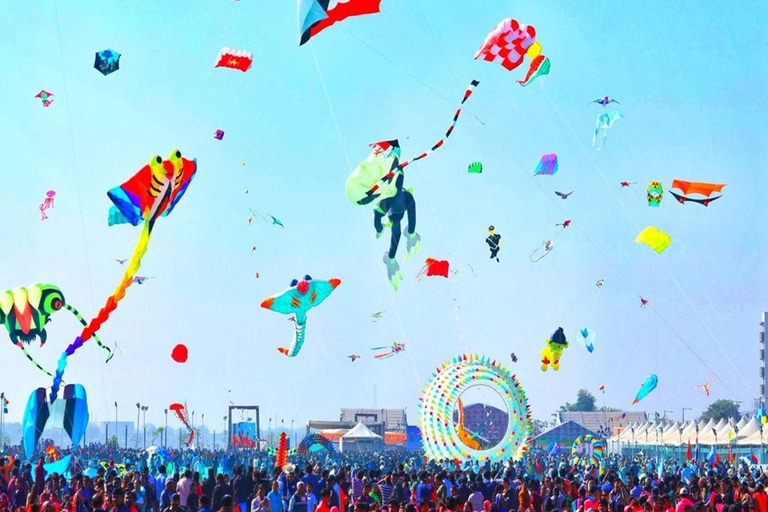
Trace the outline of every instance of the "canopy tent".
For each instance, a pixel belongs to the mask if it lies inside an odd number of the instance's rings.
[[[369,452],[381,450],[385,448],[383,437],[374,433],[361,421],[340,438],[340,452]]]

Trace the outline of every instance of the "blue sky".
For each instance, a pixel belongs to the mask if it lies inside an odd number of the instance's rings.
[[[158,224],[140,273],[157,278],[132,289],[100,334],[121,350],[108,365],[91,343],[71,359],[66,380],[85,384],[94,420],[111,418],[115,399],[131,419],[136,401],[150,405],[147,421],[160,423],[162,409],[176,400],[220,422],[228,402],[261,405],[264,418],[336,418],[341,406],[377,406],[406,408],[413,424],[423,383],[441,362],[465,351],[488,355],[513,367],[527,391],[535,417],[545,419],[582,386],[595,392],[605,383],[607,405],[627,408],[646,374],[658,373],[660,386],[638,408],[651,411],[703,410],[709,401],[694,384],[716,378],[711,398],[732,398],[750,405],[758,392],[757,334],[761,311],[767,307],[764,226],[766,99],[764,4],[742,7],[700,2],[442,2],[435,0],[382,0],[382,14],[346,20],[300,47],[294,1],[93,2],[6,5],[0,17],[4,80],[0,81],[3,228],[0,282],[6,289],[39,281],[58,284],[69,301],[90,318],[116,286],[123,268],[113,260],[130,256],[139,230],[107,224],[107,190],[123,182],[156,153],[166,156],[174,147],[198,160],[199,172],[175,212]],[[423,248],[413,261],[399,260],[406,279],[397,293],[390,290],[381,260],[387,242],[372,239],[372,211],[347,202],[344,181],[374,141],[399,137],[405,157],[428,149],[443,133],[464,90],[473,77],[481,82],[446,146],[406,171],[406,185],[414,188]],[[552,72],[525,89],[514,83],[525,74],[471,58],[490,29],[506,16],[534,25]],[[298,358],[288,359],[274,349],[291,341],[293,325],[258,304],[305,274],[343,279],[340,288],[309,316],[306,344]],[[659,209],[647,207],[644,191],[649,180],[662,180],[666,191],[674,178],[727,183],[723,198],[707,208],[677,204],[668,193]],[[30,390],[51,382],[5,342],[1,386],[12,402],[10,420],[19,420]],[[605,94],[619,99],[624,117],[613,126],[602,153],[590,147],[595,118],[604,109],[588,102]],[[71,317],[53,317],[46,346],[31,350],[47,368],[80,330]],[[539,369],[539,351],[559,325],[572,342],[557,373]],[[253,51],[255,64],[247,73],[212,67],[224,46]],[[670,233],[675,241],[660,257],[633,239],[649,224]],[[449,279],[414,279],[426,256],[449,260],[460,273]],[[106,78],[92,68],[94,52],[107,48],[122,52],[121,69]],[[566,218],[574,223],[556,239],[554,252],[535,265],[528,256]],[[555,177],[530,177],[543,153],[558,153],[561,168]],[[370,347],[406,341],[408,351],[387,361],[373,361]],[[501,264],[489,260],[484,240],[489,223],[502,235]],[[280,217],[286,230],[257,222],[247,226],[248,207]],[[48,188],[57,190],[55,210],[41,223],[37,207]],[[595,353],[589,354],[576,340],[584,326],[598,331]],[[176,342],[190,346],[190,362],[177,366],[168,356]],[[54,93],[55,104],[46,110],[32,97],[42,88]],[[473,160],[484,164],[481,176],[465,172]],[[555,190],[576,191],[566,202],[556,198]],[[373,324],[369,315],[383,309],[385,318]],[[211,137],[216,128],[227,132],[222,142]],[[649,308],[639,308],[639,294],[651,300]],[[619,181],[638,182],[634,189],[620,188]],[[349,353],[364,357],[350,364]]]

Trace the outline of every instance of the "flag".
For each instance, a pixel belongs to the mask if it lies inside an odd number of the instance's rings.
[[[4,414],[8,414],[8,408],[9,402],[5,397],[4,393],[3,393],[1,394],[0,395],[0,405],[2,405],[3,412]]]
[[[692,453],[690,441],[688,439],[687,448],[686,460],[689,461],[692,459]]]
[[[753,453],[754,454],[750,454],[750,459],[754,465],[759,463],[758,457]]]
[[[245,72],[250,68],[253,62],[253,56],[251,52],[240,50],[236,50],[225,47],[220,50],[215,67],[225,67],[239,70]]]
[[[707,463],[711,464],[715,461],[716,457],[716,453],[714,445],[711,448],[711,449],[706,458]]]
[[[658,471],[658,476],[660,479],[663,478],[664,472],[664,460],[662,456],[659,466]]]
[[[605,385],[601,385],[600,387],[599,385],[599,390],[604,393],[605,391]]]

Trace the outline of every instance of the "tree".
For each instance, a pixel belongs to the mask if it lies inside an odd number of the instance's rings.
[[[572,404],[567,402],[560,407],[560,411],[567,412],[577,411],[580,412],[592,412],[596,411],[596,397],[586,389],[582,389],[578,391],[576,403]]]
[[[110,437],[107,442],[107,445],[113,448],[117,448],[118,446],[118,441],[117,437],[113,435],[113,436]]]
[[[162,440],[162,435],[164,431],[164,427],[159,427],[155,429],[154,429],[150,432],[151,438],[150,444],[154,445],[157,438],[160,437]]]
[[[717,421],[724,419],[734,418],[737,422],[741,418],[738,403],[727,399],[720,399],[711,403],[708,407],[702,414],[701,421],[707,422],[711,419]]]
[[[548,428],[548,422],[540,420],[534,419],[531,421],[532,435],[537,436]]]

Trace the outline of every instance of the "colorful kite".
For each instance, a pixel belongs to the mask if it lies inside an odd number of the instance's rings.
[[[386,310],[382,311],[379,311],[372,314],[371,313],[371,318],[373,322],[377,322],[378,320],[382,318],[383,315]]]
[[[500,249],[500,245],[501,235],[495,232],[495,227],[492,225],[488,227],[489,234],[485,241],[490,251],[490,259],[494,259],[498,262],[500,261],[498,255]]]
[[[637,403],[643,399],[657,387],[658,382],[658,378],[656,374],[652,374],[645,378],[635,398],[632,403],[633,405]]]
[[[419,281],[425,276],[441,276],[447,278],[449,271],[449,262],[446,260],[437,260],[433,258],[426,258],[425,264],[416,276]]]
[[[389,347],[385,346],[375,347],[371,348],[371,350],[386,350],[386,352],[380,353],[373,356],[376,359],[384,359],[389,358],[401,352],[405,351],[405,343],[392,342],[394,343]]]
[[[305,338],[305,333],[308,310],[320,305],[340,284],[341,280],[337,278],[332,278],[328,280],[313,280],[309,275],[305,275],[303,280],[292,280],[289,288],[280,294],[269,297],[261,302],[261,307],[281,314],[294,315],[295,329],[294,338],[292,344],[289,348],[279,347],[277,351],[289,357],[296,357],[302,348]]]
[[[545,348],[542,349],[541,354],[541,368],[544,373],[550,366],[557,372],[560,368],[560,359],[564,350],[568,348],[569,344],[563,331],[562,327],[558,327],[558,328],[549,339],[545,341]]]
[[[476,174],[482,173],[483,169],[482,163],[480,162],[474,162],[469,165],[468,169],[468,173],[478,173]]]
[[[663,189],[662,185],[660,181],[651,181],[648,186],[647,191],[647,199],[648,205],[654,207],[658,207],[662,201],[663,195]]]
[[[125,296],[128,288],[133,282],[149,243],[155,223],[159,217],[168,215],[184,194],[197,170],[196,160],[184,159],[180,151],[173,150],[166,161],[156,155],[130,179],[121,185],[110,190],[107,194],[114,204],[109,215],[110,225],[114,224],[129,223],[135,226],[143,221],[143,227],[136,246],[121,280],[115,290],[95,317],[86,325],[81,333],[66,349],[60,356],[51,392],[52,398],[55,399],[67,364],[67,358],[72,355],[96,333]]]
[[[576,438],[572,446],[571,455],[571,466],[591,466],[598,467],[602,459],[603,451],[603,444],[601,438],[586,434]]]
[[[46,196],[43,202],[38,206],[42,216],[41,220],[45,220],[49,217],[45,213],[46,210],[54,207],[54,200],[56,193],[53,189],[46,192]]]
[[[252,216],[248,218],[248,224],[250,225],[254,216],[272,225],[278,225],[284,229],[284,226],[281,220],[275,217],[270,214],[262,214],[250,208],[248,209]],[[246,189],[246,195],[248,192]]]
[[[586,328],[580,330],[581,337],[579,340],[584,347],[591,353],[594,351],[594,340],[596,336],[596,332]]]
[[[694,389],[702,389],[707,397],[710,396],[710,385],[715,383],[718,379],[712,379],[712,380],[698,384],[694,386]]]
[[[95,53],[95,59],[94,68],[106,76],[118,70],[119,70],[119,62],[121,54],[110,49],[106,49]]]
[[[540,44],[535,41],[536,33],[533,26],[520,24],[516,19],[508,18],[501,21],[487,36],[474,56],[475,60],[481,58],[486,61],[501,64],[505,69],[512,71],[520,65],[526,56],[532,59],[528,72],[523,80],[516,80],[520,85],[527,86],[538,77],[549,73],[551,64],[548,58],[541,54],[542,49]]]
[[[180,421],[185,425],[189,432],[189,436],[186,442],[186,444],[188,447],[192,445],[195,436],[195,432],[189,421],[188,411],[187,406],[179,403],[172,403],[168,408],[176,413]]]
[[[693,202],[707,206],[711,202],[722,197],[722,195],[711,197],[714,192],[722,192],[723,187],[727,184],[719,184],[699,182],[691,182],[674,179],[671,187],[681,190],[682,195],[669,191],[682,205],[687,201]],[[698,194],[706,197],[704,199],[687,197],[688,194]]]
[[[451,124],[443,137],[427,151],[410,160],[400,162],[401,152],[398,140],[381,141],[370,145],[373,149],[371,155],[357,166],[347,180],[345,189],[349,200],[354,204],[362,206],[378,201],[374,211],[374,227],[379,238],[384,230],[383,218],[388,215],[391,238],[389,250],[383,255],[383,261],[386,265],[388,278],[393,288],[397,290],[400,282],[403,278],[396,257],[401,235],[401,221],[407,213],[408,224],[405,234],[407,242],[406,259],[421,248],[421,238],[416,231],[416,204],[411,190],[404,188],[404,168],[412,163],[425,158],[441,147],[454,130],[464,104],[474,91],[479,82],[474,79],[465,92],[459,107],[456,111]]]
[[[44,90],[42,90],[34,97],[41,99],[42,103],[43,106],[47,108],[48,107],[52,104],[54,100],[49,98],[53,97],[53,93],[48,92]]]
[[[652,226],[649,226],[642,231],[635,239],[636,243],[641,243],[647,245],[656,252],[660,254],[671,244],[672,240],[671,236],[664,232]]]
[[[334,445],[329,439],[320,434],[308,434],[299,444],[296,451],[297,455],[301,456],[305,456],[311,453],[324,449],[330,454],[334,453]]]
[[[183,344],[177,344],[172,350],[171,355],[172,359],[177,363],[183,363],[187,362],[188,358],[188,348]]]
[[[147,276],[137,276],[133,277],[132,282],[133,283],[140,285],[144,284],[147,280],[154,278],[155,277]]]
[[[593,146],[599,151],[601,150],[605,143],[608,131],[612,127],[616,120],[621,119],[624,117],[618,110],[614,110],[597,115],[595,130],[593,137]]]
[[[608,96],[606,96],[602,98],[598,98],[590,103],[596,103],[601,105],[604,107],[611,103],[615,103],[620,104],[618,101]]]
[[[456,432],[460,441],[467,447],[474,450],[481,450],[482,446],[465,427],[465,418],[463,404],[460,396],[457,401],[457,408],[456,406],[458,420],[455,426]]]
[[[62,398],[56,399],[55,395],[48,399],[45,388],[39,388],[32,392],[27,402],[22,424],[23,445],[27,460],[32,460],[37,445],[43,432],[46,428],[62,428],[69,436],[72,446],[77,446],[84,435],[89,418],[86,392],[83,386],[79,384],[69,384],[64,387]]]
[[[223,140],[225,133],[223,130],[219,129],[217,129],[214,134],[214,138],[218,140]],[[247,194],[247,189],[246,192]]]
[[[215,67],[222,67],[240,70],[240,71],[245,72],[251,68],[253,61],[253,56],[251,52],[240,50],[236,50],[225,47],[220,50]]]
[[[595,284],[595,286],[599,289],[600,287],[601,289],[604,284],[605,280],[603,279],[599,279]]]
[[[649,303],[650,302],[649,299],[646,299],[641,296],[640,297],[640,306],[641,308],[645,308]]]
[[[351,354],[347,356],[350,360],[351,362],[355,362],[356,360],[361,358],[361,356],[356,354]]]
[[[554,175],[558,170],[559,166],[558,162],[558,158],[556,154],[544,154],[541,158],[535,170],[534,175]]]
[[[47,338],[46,326],[54,313],[63,309],[69,310],[82,325],[87,324],[76,308],[67,303],[60,289],[54,285],[38,283],[23,287],[0,291],[0,321],[5,327],[13,344],[19,347],[30,362],[47,375],[54,376],[51,372],[43,368],[29,353],[26,347],[38,339],[41,347],[45,345]],[[109,353],[107,362],[112,359],[113,354],[111,349],[102,344],[98,337],[94,337],[98,345]]]
[[[344,20],[349,17],[380,13],[380,0],[299,0],[298,5],[301,36],[300,41],[300,46],[325,29],[336,23]]]

